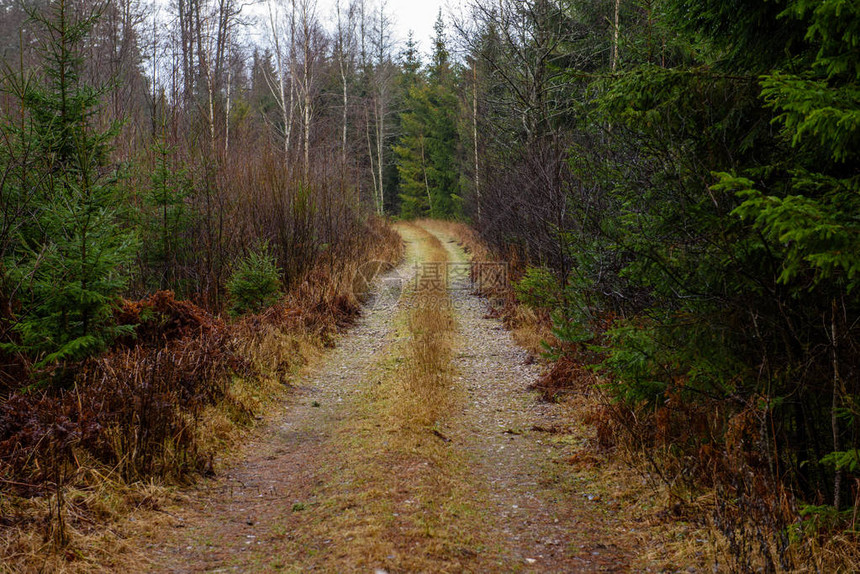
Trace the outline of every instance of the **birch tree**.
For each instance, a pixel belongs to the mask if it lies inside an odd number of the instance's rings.
[[[369,43],[373,51],[370,74],[370,107],[372,115],[368,114],[368,142],[374,186],[374,197],[378,215],[384,214],[386,194],[384,187],[384,168],[386,161],[386,153],[388,133],[387,119],[391,111],[390,107],[395,66],[392,57],[392,47],[391,22],[387,14],[387,2],[382,0],[375,11],[372,26],[373,35],[370,39]],[[373,138],[369,137],[372,128]]]
[[[295,28],[295,20],[293,10],[288,17],[284,12],[282,3],[272,0],[268,1],[268,14],[269,30],[274,51],[277,77],[276,82],[267,76],[266,79],[281,112],[284,162],[288,162],[290,151],[294,108],[295,78],[292,68],[293,60],[293,36]],[[285,39],[284,33],[289,34]]]
[[[349,82],[355,63],[355,20],[356,6],[353,2],[347,6],[343,6],[343,0],[336,0],[336,34],[334,40],[334,51],[338,64],[342,93],[342,116],[341,137],[342,161],[345,166],[347,162],[349,115]]]

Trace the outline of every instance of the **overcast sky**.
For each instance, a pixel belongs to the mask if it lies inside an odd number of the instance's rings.
[[[443,0],[388,0],[388,5],[398,40],[402,41],[406,39],[409,30],[413,30],[423,52],[429,50],[431,38],[433,34],[433,26],[436,20],[440,7],[443,7]],[[446,25],[449,23],[446,17]]]
[[[394,39],[400,49],[406,40],[409,30],[413,31],[423,53],[429,53],[434,24],[441,7],[445,18],[447,34],[450,38],[451,31],[449,19],[447,15],[446,0],[387,0],[387,11],[394,28]],[[321,21],[331,30],[336,17],[335,6],[335,0],[318,0],[317,13]],[[250,9],[249,12],[262,15],[265,21],[266,10],[264,2]],[[378,6],[378,0],[368,0],[367,4],[369,8],[374,5]],[[452,0],[453,4],[458,4],[457,0]],[[346,0],[341,4],[348,4]]]

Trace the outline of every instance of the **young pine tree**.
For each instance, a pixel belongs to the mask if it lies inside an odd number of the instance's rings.
[[[87,84],[83,78],[83,46],[99,16],[98,12],[84,13],[66,0],[56,0],[42,12],[32,12],[30,16],[42,34],[39,49],[42,61],[42,80],[28,85],[22,96],[22,105],[32,126],[33,146],[39,159],[35,164],[33,224],[4,265],[13,282],[22,286],[18,293],[19,304],[12,330],[18,336],[4,343],[4,348],[25,352],[42,365],[83,358],[102,349],[119,333],[112,321],[112,310],[127,278],[125,268],[137,247],[134,236],[119,224],[116,170],[111,170],[108,155],[117,127],[99,128],[98,119],[102,90]]]
[[[173,156],[171,146],[160,141],[154,144],[152,150],[155,157],[155,167],[151,176],[151,187],[146,197],[143,231],[147,248],[143,256],[149,270],[151,284],[160,289],[172,289],[181,291],[180,274],[182,264],[188,260],[188,246],[185,233],[190,225],[191,215],[185,200],[192,194],[191,184],[185,167],[175,165],[171,160]]]
[[[226,286],[232,301],[231,312],[236,315],[251,312],[258,312],[269,306],[274,305],[280,297],[282,284],[280,278],[283,271],[278,267],[267,243],[263,242],[237,264]]]

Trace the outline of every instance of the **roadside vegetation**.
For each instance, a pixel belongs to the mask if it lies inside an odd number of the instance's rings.
[[[461,116],[472,120],[477,161],[460,163],[469,181],[465,211],[495,257],[511,262],[513,288],[507,299],[527,309],[507,306],[512,323],[533,315],[552,331],[546,351],[557,363],[542,388],[549,399],[596,388],[607,400],[598,424],[605,447],[640,452],[650,473],[671,489],[680,513],[696,516],[717,534],[721,564],[733,571],[850,571],[858,569],[858,397],[857,194],[858,87],[857,8],[841,1],[722,2],[702,0],[583,2],[472,2],[456,26],[466,40],[471,82],[461,95]]]

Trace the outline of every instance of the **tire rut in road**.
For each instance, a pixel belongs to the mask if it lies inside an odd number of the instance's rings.
[[[487,301],[476,295],[467,275],[458,272],[458,280],[449,287],[462,346],[454,351],[459,384],[465,387],[466,397],[455,440],[467,452],[476,484],[484,485],[485,492],[476,495],[485,501],[485,514],[493,519],[485,526],[500,543],[501,553],[494,562],[504,571],[553,572],[587,572],[626,571],[630,562],[629,553],[614,543],[622,521],[596,501],[587,484],[573,492],[564,477],[564,466],[560,465],[563,449],[534,429],[566,425],[565,414],[560,406],[539,402],[528,386],[542,374],[528,352],[517,346],[498,320],[489,318]],[[431,225],[430,229],[446,246],[451,261],[457,266],[469,260],[454,240]]]

